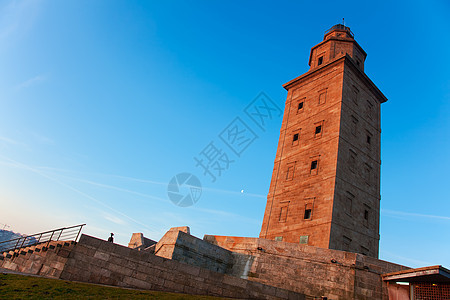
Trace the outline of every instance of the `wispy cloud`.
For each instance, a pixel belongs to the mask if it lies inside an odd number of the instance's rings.
[[[49,145],[54,145],[55,143],[55,141],[47,136],[41,134],[35,133],[37,132],[31,132],[32,135],[36,141],[42,144]]]
[[[409,212],[397,211],[393,210],[381,209],[381,213],[387,215],[391,215],[408,217],[412,217],[417,218],[417,217],[421,218],[425,218],[439,220],[443,220],[450,221],[450,216],[444,216],[434,215],[424,214]]]
[[[37,76],[30,78],[16,85],[15,88],[16,90],[20,90],[31,86],[37,84],[46,80],[46,76],[42,75],[37,75]]]
[[[404,256],[400,256],[391,252],[387,251],[380,251],[381,253],[379,254],[389,260],[399,261],[402,264],[406,263],[407,264],[412,264],[414,267],[421,266],[433,265],[433,263],[431,262],[419,260]]]
[[[30,147],[28,145],[24,143],[19,140],[11,138],[7,136],[0,136],[0,146],[3,145],[7,146],[6,145],[15,147],[19,147],[27,149]]]
[[[14,145],[16,145],[20,144],[19,142],[15,140],[4,136],[0,136],[0,141],[3,142]]]
[[[138,196],[160,201],[164,202],[168,202],[168,200],[163,198],[158,197],[147,194],[142,193],[127,189],[122,188],[115,186],[105,184],[89,180],[88,180],[62,175],[64,177],[71,180],[80,182],[95,186],[114,190],[127,193],[133,194]]]
[[[127,225],[128,223],[119,217],[116,216],[108,213],[106,212],[101,213],[103,214],[104,219],[105,219],[116,224],[121,225]]]

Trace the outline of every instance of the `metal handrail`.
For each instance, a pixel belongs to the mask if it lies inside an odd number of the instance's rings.
[[[77,241],[82,229],[86,224],[74,225],[76,226],[65,227],[43,232],[27,236],[23,236],[18,238],[0,242],[0,252],[13,251],[20,248],[34,245],[47,242],[47,248],[51,241],[59,241],[65,230],[65,240],[70,240],[74,237],[73,241]],[[54,236],[58,238],[53,239]],[[59,234],[57,233],[59,230]],[[50,235],[50,237],[47,236]]]

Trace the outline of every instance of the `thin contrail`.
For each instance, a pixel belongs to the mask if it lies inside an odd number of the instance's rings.
[[[109,177],[118,178],[137,182],[153,184],[166,186],[169,182],[164,182],[138,178],[126,176],[112,174],[96,173],[92,173],[80,172],[62,169],[45,167],[38,167],[41,169],[45,169],[64,172],[77,173],[85,174],[90,175],[95,175]],[[266,198],[266,195],[251,193],[242,193],[238,191],[227,190],[219,189],[208,187],[202,187],[202,190],[209,191],[217,193],[221,193],[239,195],[243,194],[246,196],[258,198]]]
[[[158,197],[147,194],[142,193],[131,190],[118,187],[101,183],[96,182],[94,181],[82,179],[64,175],[60,175],[58,176],[64,177],[68,179],[80,182],[85,183],[96,186],[110,189],[122,192],[128,193],[147,198],[164,202],[168,203],[168,200],[163,198]]]
[[[160,182],[117,175],[98,173],[94,173],[80,172],[64,169],[48,167],[33,167],[17,162],[12,159],[4,157],[10,162],[0,162],[6,165],[29,170],[60,184],[110,209],[126,217],[136,223],[141,224],[140,222],[122,213],[118,212],[111,207],[99,200],[77,189],[72,186],[62,182],[55,178],[44,173],[40,170],[56,171],[59,177],[63,177],[67,179],[76,181],[104,188],[115,190],[122,192],[133,194],[138,196],[152,199],[167,203],[170,202],[166,199],[114,186],[89,180],[88,180],[60,174],[63,173],[70,173],[90,175],[99,175],[124,179],[140,182],[162,185],[167,185],[167,183]],[[210,213],[222,216],[235,217],[241,218],[251,222],[255,222],[255,220],[251,219],[225,211],[207,209],[196,207],[189,208],[198,211]],[[227,190],[208,188],[202,188],[214,192],[241,195],[241,193]],[[256,194],[245,193],[246,196],[258,197],[265,198],[265,196]]]
[[[381,209],[381,212],[384,213],[397,215],[406,216],[421,217],[426,218],[437,219],[446,220],[450,220],[450,217],[446,216],[442,216],[434,215],[423,214],[408,212],[397,211],[393,210]]]

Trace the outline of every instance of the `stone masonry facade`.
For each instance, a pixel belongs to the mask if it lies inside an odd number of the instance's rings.
[[[364,73],[364,63],[366,54],[354,39],[350,29],[342,25],[336,25],[326,33],[322,42],[312,48],[309,62],[310,71],[283,85],[288,92],[279,140],[260,238],[311,245],[317,247],[349,251],[378,258],[379,234],[380,169],[380,105],[387,100],[384,96]]]
[[[255,238],[205,235],[204,240],[233,252],[232,268],[227,272],[231,275],[274,286],[283,288],[303,294],[311,298],[319,298],[324,296],[330,299],[389,299],[387,285],[382,279],[381,274],[408,269],[407,267],[355,253],[284,242]]]

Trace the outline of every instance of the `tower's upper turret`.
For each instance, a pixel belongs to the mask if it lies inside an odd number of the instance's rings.
[[[314,69],[326,64],[334,59],[348,54],[353,59],[355,64],[364,72],[364,62],[367,54],[365,52],[354,39],[354,36],[349,27],[341,24],[335,25],[325,32],[324,39],[322,42],[312,48],[309,61],[310,69]]]

